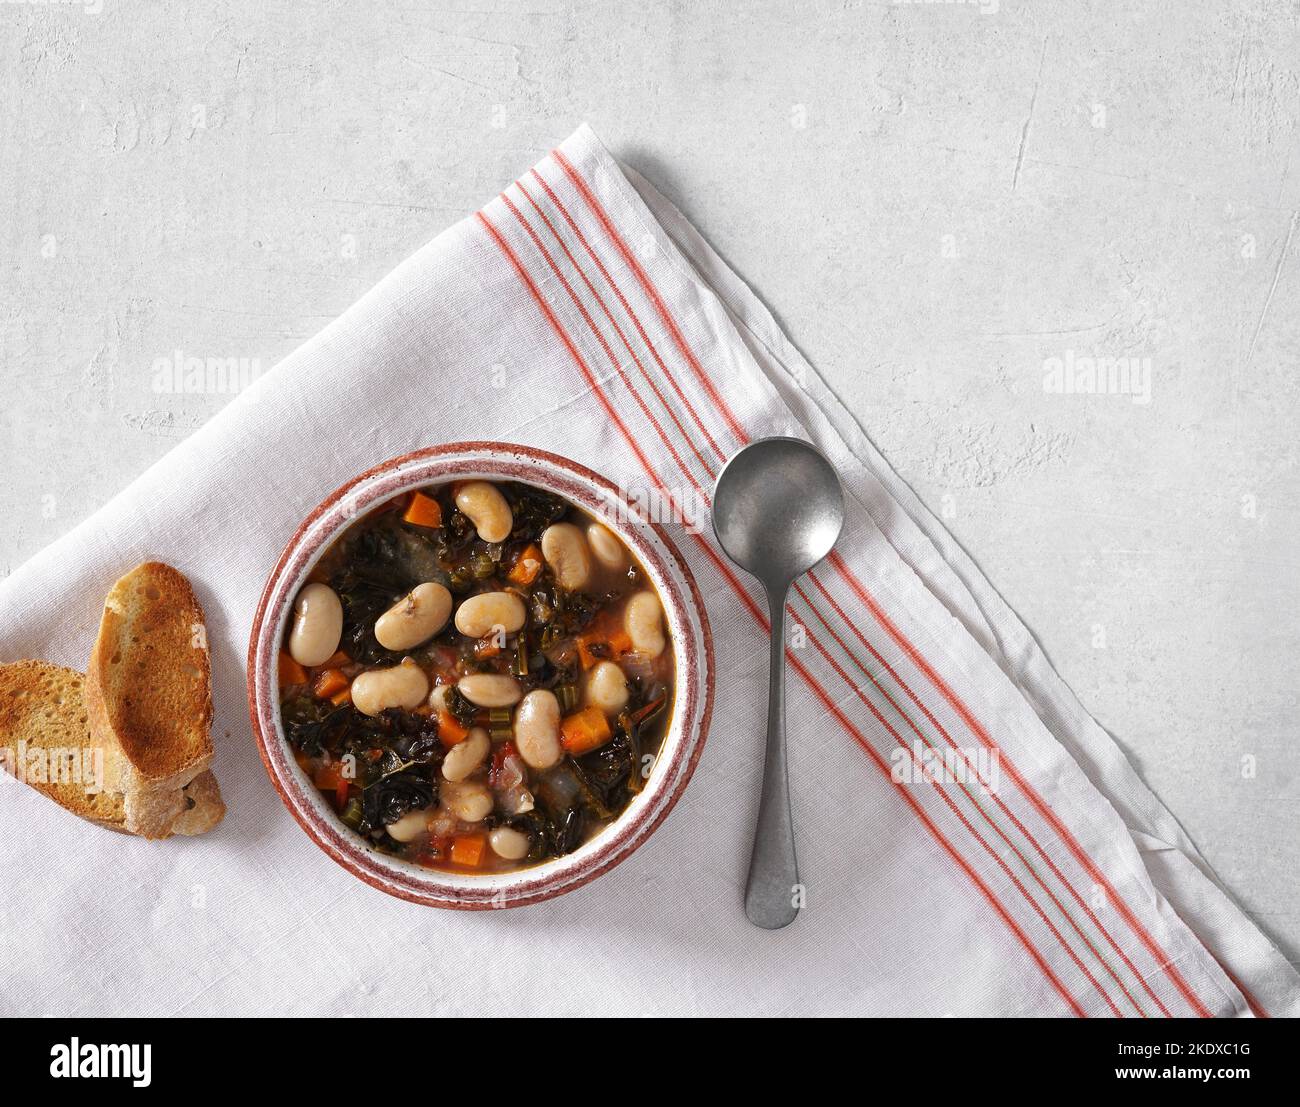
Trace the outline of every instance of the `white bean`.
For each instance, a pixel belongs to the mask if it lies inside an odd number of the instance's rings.
[[[475,673],[462,677],[457,686],[462,695],[472,703],[480,707],[497,708],[513,706],[522,698],[522,691],[518,682],[514,677],[507,674]]]
[[[588,544],[597,561],[607,570],[616,571],[626,566],[626,554],[622,545],[610,530],[601,524],[592,522],[588,527],[586,532]]]
[[[632,643],[634,651],[650,659],[657,658],[667,646],[662,624],[662,608],[658,597],[651,591],[641,591],[627,601],[624,612],[624,627]]]
[[[506,634],[514,634],[524,625],[526,612],[522,599],[512,593],[499,591],[483,593],[470,597],[462,602],[455,615],[455,625],[459,632],[471,638],[483,638],[498,628]]]
[[[575,591],[585,587],[591,576],[592,569],[591,558],[585,538],[577,526],[569,523],[559,523],[548,526],[541,536],[541,547],[544,559],[551,568],[557,582],[563,589]]]
[[[480,727],[473,727],[465,739],[452,747],[443,759],[442,774],[445,779],[452,782],[459,782],[464,780],[480,766],[489,752],[491,744],[487,731]]]
[[[534,769],[547,769],[558,763],[563,753],[559,738],[560,708],[556,697],[550,690],[538,689],[529,693],[524,697],[516,711],[514,722],[515,744],[523,761]]]
[[[413,840],[426,831],[430,813],[428,809],[410,811],[396,821],[385,828],[390,836],[397,841],[405,843]]]
[[[599,661],[590,671],[587,676],[586,697],[588,703],[599,708],[607,714],[616,715],[628,703],[629,693],[626,677],[621,668],[614,661]]]
[[[498,827],[489,833],[489,843],[494,852],[500,857],[507,860],[521,860],[528,854],[530,843],[528,836],[521,832],[509,827]]]
[[[449,783],[443,787],[443,803],[459,819],[468,823],[479,822],[492,811],[494,801],[491,793],[485,786],[475,783]]]
[[[451,592],[438,582],[427,582],[419,585],[378,618],[374,628],[375,638],[383,648],[394,650],[408,650],[425,642],[442,630],[450,616],[452,605]]]
[[[439,684],[434,687],[430,693],[427,701],[429,706],[435,714],[449,710],[446,699],[451,686],[448,684]]]
[[[343,614],[339,597],[329,586],[322,583],[310,583],[299,592],[294,605],[294,620],[289,639],[289,652],[292,658],[304,667],[320,666],[337,651],[342,634]]]
[[[455,501],[458,508],[475,524],[479,538],[486,542],[502,542],[509,536],[513,528],[513,518],[511,510],[503,495],[489,482],[479,480],[466,482],[456,492]]]
[[[369,716],[376,716],[386,709],[395,707],[409,710],[419,706],[429,692],[429,681],[423,670],[412,659],[406,659],[400,665],[363,672],[354,679],[351,686],[352,702],[356,709]]]

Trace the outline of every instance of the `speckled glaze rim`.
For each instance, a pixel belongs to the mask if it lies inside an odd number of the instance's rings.
[[[431,447],[382,462],[334,491],[300,524],[270,575],[254,616],[248,655],[248,701],[253,732],[266,770],[283,802],[311,839],[330,857],[355,876],[385,893],[416,903],[465,910],[518,907],[548,899],[583,886],[624,860],[650,837],[681,796],[695,768],[708,733],[714,695],[714,661],[711,631],[699,588],[687,564],[660,525],[617,507],[623,502],[616,484],[570,459],[529,446],[471,440]],[[277,661],[293,598],[321,556],[340,533],[365,512],[414,487],[473,477],[519,481],[559,494],[606,523],[641,561],[662,601],[675,656],[675,702],[667,735],[645,787],[615,823],[570,855],[511,873],[476,875],[426,869],[384,854],[343,825],[293,757],[280,724]]]

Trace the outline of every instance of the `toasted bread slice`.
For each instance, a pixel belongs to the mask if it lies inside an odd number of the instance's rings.
[[[212,759],[210,667],[203,613],[186,578],[178,570],[157,561],[141,564],[117,581],[107,596],[100,630],[89,660],[85,696],[90,734],[117,754],[108,768],[109,785],[127,796],[128,810],[140,833],[153,837],[186,808],[179,795],[146,797],[140,793],[177,793],[209,767]]]
[[[8,771],[76,815],[114,830],[125,831],[126,816],[123,794],[105,789],[106,750],[94,744],[89,732],[83,694],[83,674],[42,661],[26,660],[0,666],[0,762]]]

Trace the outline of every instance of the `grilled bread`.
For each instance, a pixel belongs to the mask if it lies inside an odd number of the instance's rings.
[[[117,831],[125,830],[126,818],[123,794],[105,789],[106,751],[92,743],[83,696],[83,674],[42,661],[26,660],[0,666],[0,758],[9,772],[80,817]]]
[[[0,765],[74,813],[106,827],[152,839],[202,833],[218,824],[226,811],[212,771],[210,668],[203,613],[185,577],[172,567],[151,561],[123,576],[109,593],[87,675],[41,661],[22,661],[0,666]]]
[[[76,815],[110,829],[152,838],[201,834],[220,822],[226,811],[212,771],[203,770],[181,789],[146,793],[124,793],[107,787],[107,767],[121,752],[110,742],[106,748],[91,737],[83,695],[84,679],[81,673],[42,661],[26,660],[0,666],[0,766]]]
[[[128,805],[145,831],[158,828],[180,813],[179,792],[212,763],[210,666],[203,613],[185,576],[159,561],[140,565],[117,581],[107,596],[100,630],[89,660],[86,684],[86,705],[91,735],[119,752],[109,767],[109,785],[128,795]]]

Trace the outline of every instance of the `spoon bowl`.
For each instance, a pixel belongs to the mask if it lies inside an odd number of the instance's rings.
[[[844,513],[843,496],[839,479],[826,457],[812,445],[797,438],[774,437],[758,440],[732,457],[719,475],[714,496],[713,519],[715,532],[725,552],[734,562],[766,585],[789,583],[821,561],[830,552],[840,532]]]
[[[755,441],[733,456],[720,473],[714,492],[713,523],[719,543],[734,562],[764,584],[771,623],[768,712],[763,784],[745,899],[746,914],[756,926],[774,930],[792,923],[804,896],[798,877],[789,795],[784,715],[785,620],[786,597],[793,582],[829,554],[842,528],[844,513],[843,492],[830,461],[813,445],[796,438],[776,437]]]

